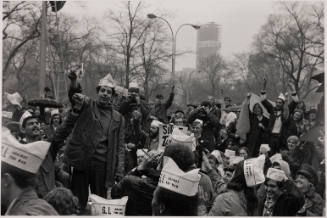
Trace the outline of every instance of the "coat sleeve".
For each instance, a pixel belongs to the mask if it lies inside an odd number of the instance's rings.
[[[263,106],[266,108],[269,114],[273,114],[274,110],[274,108],[272,104],[266,99],[262,101]]]
[[[118,155],[118,164],[117,168],[116,175],[117,176],[123,177],[124,173],[124,167],[125,155],[124,138],[125,133],[124,132],[125,120],[123,116],[121,116],[121,121],[120,130],[118,136],[118,151],[117,149]]]
[[[232,210],[229,197],[227,194],[229,193],[224,193],[226,194],[221,194],[217,196],[210,211],[209,212],[208,216],[227,216],[231,214]]]
[[[171,92],[169,97],[167,101],[165,103],[165,108],[167,109],[171,106],[174,99],[174,94],[175,96],[174,92]]]

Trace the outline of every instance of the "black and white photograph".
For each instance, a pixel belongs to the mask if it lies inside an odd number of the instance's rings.
[[[81,1],[69,0],[65,1],[2,1],[2,83],[1,142],[1,216],[8,216],[261,216],[326,216],[325,173],[325,91],[324,82],[325,2],[321,0],[304,1],[288,0],[90,0]]]

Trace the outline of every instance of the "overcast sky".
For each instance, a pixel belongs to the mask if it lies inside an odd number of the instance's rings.
[[[174,31],[182,24],[186,23],[203,24],[210,22],[215,22],[221,26],[221,53],[223,57],[229,59],[236,53],[248,51],[253,40],[253,36],[259,31],[261,26],[266,22],[269,15],[277,10],[276,1],[262,0],[184,0],[141,0],[146,5],[147,13],[168,13],[169,17],[167,19],[170,23]],[[103,17],[106,11],[110,9],[116,11],[121,10],[122,4],[125,0],[96,0],[91,1],[85,1],[80,3],[76,2],[68,2],[62,10],[63,13],[70,14],[79,19],[86,17],[94,17],[99,23],[103,22]],[[177,51],[192,51],[192,53],[178,57],[176,61],[176,71],[186,67],[195,67],[196,35],[196,31],[190,27],[183,27],[178,35],[177,42]],[[135,5],[137,0],[130,1]],[[156,22],[164,22],[160,20]],[[167,32],[169,32],[168,25]]]

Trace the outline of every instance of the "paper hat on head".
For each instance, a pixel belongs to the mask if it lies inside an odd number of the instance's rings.
[[[12,119],[13,115],[13,112],[7,111],[2,111],[2,117],[9,118],[7,119]]]
[[[222,163],[223,162],[220,151],[218,150],[213,150],[211,153],[211,155],[215,157],[218,161],[220,163]]]
[[[284,171],[286,176],[289,177],[291,173],[289,165],[287,162],[281,159],[274,159],[276,160],[272,161],[273,166],[277,163],[280,167],[281,170]]]
[[[201,123],[199,124],[203,125],[203,121],[200,119],[196,119],[192,122],[195,123]]]
[[[104,78],[100,79],[98,86],[107,86],[111,88],[114,88],[115,86],[115,82],[112,77],[110,73],[108,73]]]
[[[126,204],[128,200],[127,196],[122,197],[121,199],[117,199],[109,200],[101,197],[94,194],[91,194],[89,198],[91,201],[91,215],[96,215],[105,216],[103,215],[110,216],[124,216],[125,214]]]
[[[269,168],[267,172],[266,178],[269,179],[279,182],[287,180],[287,177],[284,171],[282,170],[277,169],[273,168]]]
[[[118,95],[125,96],[125,98],[128,94],[128,90],[126,88],[119,86],[115,86],[115,91]]]
[[[244,160],[244,157],[238,156],[231,156],[229,161],[230,163],[230,165],[235,165],[239,163]]]
[[[277,161],[278,160],[282,160],[282,155],[280,153],[276,153],[276,154],[270,157],[271,164],[272,163],[273,163]]]
[[[10,94],[6,92],[5,94],[8,101],[13,105],[17,105],[21,107],[21,103],[23,100],[23,99],[18,92],[16,92],[12,94]]]
[[[135,82],[131,82],[129,85],[129,88],[138,89],[139,89],[139,85]]]
[[[136,151],[137,157],[146,157],[147,155],[148,149],[137,149],[137,153]]]
[[[236,155],[236,152],[232,150],[226,149],[225,150],[224,155],[227,157],[231,157]]]
[[[163,123],[157,120],[153,120],[151,123],[151,127],[155,127],[159,128],[160,125],[163,125]]]
[[[190,196],[194,196],[198,193],[198,188],[201,177],[202,176],[198,173],[200,169],[194,169],[188,172],[185,172],[181,170],[173,160],[169,157],[165,157],[165,161],[159,180],[158,186],[169,190],[183,195]]]
[[[19,121],[20,125],[20,128],[22,132],[23,124],[24,120],[29,117],[32,117],[32,115],[29,111],[25,111],[22,115]]]
[[[171,134],[167,140],[168,143],[169,144],[167,145],[176,143],[186,145],[190,147],[192,151],[195,151],[196,149],[196,137],[195,139],[194,135],[187,135],[181,132],[178,134]]]
[[[33,174],[37,174],[40,166],[42,163],[47,153],[50,146],[50,142],[41,141],[25,144],[20,144],[14,136],[10,134],[10,131],[6,128],[2,128],[2,147],[1,152],[2,156],[1,161],[7,164],[22,170]]]
[[[271,150],[269,146],[269,144],[261,144],[260,149],[258,150],[265,152],[269,152]]]
[[[279,97],[278,95],[278,99],[281,99],[284,103],[286,99],[286,98],[283,93],[280,93]]]
[[[54,109],[52,110],[51,111],[51,117],[55,115],[60,115],[60,113],[58,109]]]
[[[248,159],[244,161],[244,174],[247,186],[250,187],[252,187],[262,183],[265,181],[264,169],[265,157],[264,155],[260,155],[259,157],[255,158]]]

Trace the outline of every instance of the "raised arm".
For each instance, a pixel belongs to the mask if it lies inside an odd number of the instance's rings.
[[[175,86],[173,84],[170,95],[168,99],[165,103],[165,108],[167,109],[171,106],[174,99],[174,94],[175,96],[174,91]]]

